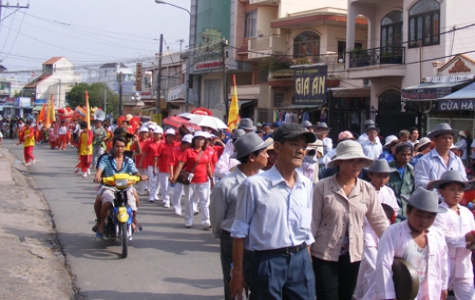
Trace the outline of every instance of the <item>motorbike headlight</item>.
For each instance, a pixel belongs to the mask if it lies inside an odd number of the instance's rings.
[[[128,180],[126,179],[119,179],[121,180],[116,180],[116,186],[119,187],[123,187],[128,185]]]

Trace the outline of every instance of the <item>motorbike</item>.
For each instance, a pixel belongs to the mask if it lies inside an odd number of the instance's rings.
[[[136,183],[140,181],[141,177],[136,175],[131,175],[124,173],[119,173],[112,176],[102,178],[102,183],[108,186],[117,188],[114,199],[114,207],[110,211],[106,220],[106,224],[104,230],[104,236],[109,239],[115,240],[121,243],[122,258],[126,258],[128,255],[128,241],[132,239],[133,229],[132,231],[133,214],[132,209],[127,206],[127,194],[126,189]]]

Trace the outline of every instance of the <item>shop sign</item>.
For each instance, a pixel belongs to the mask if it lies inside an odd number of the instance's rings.
[[[318,66],[298,68],[294,69],[294,98],[292,102],[293,105],[310,105],[314,106],[316,105],[320,106],[325,104],[327,100],[327,89],[326,85],[327,73],[327,65],[322,66]]]
[[[448,111],[467,110],[474,111],[475,109],[475,99],[445,100],[441,100],[441,98],[438,102],[438,110],[441,111]]]
[[[17,97],[15,98],[14,99],[13,106],[19,108],[23,107],[24,108],[31,108],[31,99],[27,97]]]
[[[401,92],[401,96],[403,99],[410,100],[418,101],[433,100],[441,98],[446,96],[452,93],[452,87],[439,87],[435,88],[431,88],[410,89],[402,89]]]

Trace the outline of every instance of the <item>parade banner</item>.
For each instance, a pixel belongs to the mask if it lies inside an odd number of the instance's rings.
[[[294,105],[321,106],[327,103],[327,90],[326,86],[327,70],[328,69],[326,65],[320,66],[294,68],[294,97],[292,103]]]
[[[228,124],[227,122],[228,129],[231,133],[236,127],[240,120],[239,111],[237,88],[235,75],[233,73],[233,85],[234,83],[233,90],[233,94],[231,104],[229,108],[228,119]]]

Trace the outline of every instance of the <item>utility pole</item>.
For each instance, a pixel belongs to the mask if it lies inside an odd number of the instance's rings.
[[[160,39],[159,54],[158,61],[157,80],[156,103],[155,112],[156,114],[160,114],[160,106],[161,92],[160,94],[161,88],[161,72],[162,64],[163,38],[163,34],[160,34]]]
[[[229,109],[228,105],[229,106],[227,94],[227,76],[226,55],[226,50],[227,42],[228,41],[223,38],[221,42],[222,58],[222,68],[223,88],[223,100],[225,105],[225,109],[224,120],[227,125],[227,120]]]
[[[8,8],[18,8],[16,9],[25,8],[29,8],[29,4],[28,4],[25,6],[20,6],[19,4],[15,5],[10,5],[9,6],[8,1],[6,5],[3,5],[2,0],[0,0],[0,23],[2,19],[1,20],[1,15],[2,9],[3,7]]]
[[[120,72],[119,75],[119,116],[122,116],[122,72]]]
[[[58,97],[58,108],[62,108],[61,105],[61,79],[58,79],[59,92]]]

